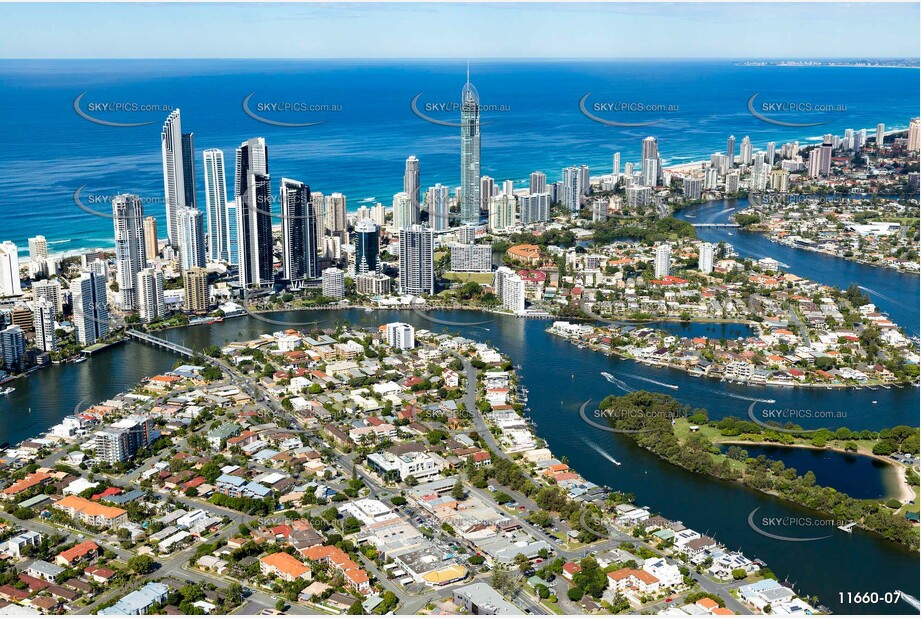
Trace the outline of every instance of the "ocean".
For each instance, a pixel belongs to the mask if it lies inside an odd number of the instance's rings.
[[[394,193],[401,191],[404,161],[411,154],[420,159],[422,189],[439,182],[454,188],[459,182],[459,128],[425,121],[420,115],[455,124],[460,116],[454,108],[465,80],[466,64],[458,61],[269,61],[237,60],[11,61],[0,61],[0,121],[8,146],[0,152],[0,208],[4,214],[0,240],[13,240],[25,257],[28,237],[43,233],[55,253],[112,246],[111,219],[85,213],[74,204],[73,194],[80,186],[82,203],[105,214],[110,196],[128,191],[143,196],[146,214],[158,217],[161,237],[165,236],[160,130],[171,108],[181,109],[183,131],[195,133],[198,205],[204,210],[203,149],[222,148],[231,192],[234,149],[245,139],[261,135],[267,140],[274,193],[282,176],[304,181],[315,191],[346,194],[349,210],[380,201],[389,207]],[[621,161],[639,163],[642,138],[655,135],[665,165],[708,159],[711,152],[725,152],[728,134],[735,134],[737,153],[742,137],[748,134],[757,150],[769,141],[810,143],[828,132],[842,135],[846,128],[869,128],[872,136],[879,121],[889,129],[904,128],[919,109],[918,69],[744,66],[728,61],[657,60],[653,61],[473,61],[469,70],[482,102],[482,174],[524,186],[531,171],[541,170],[554,182],[564,166],[588,164],[593,176],[611,172],[613,152],[621,152]],[[824,122],[821,126],[789,127],[767,123],[748,112],[748,100],[757,93],[756,109],[770,117],[793,122]],[[622,122],[656,122],[648,126],[612,126],[593,121],[580,111],[580,102],[587,94],[585,109],[600,118]],[[247,115],[242,103],[249,95],[248,110],[272,122],[321,123],[296,128],[264,123]],[[150,124],[127,127],[108,126],[87,120],[75,111],[75,99],[82,94],[77,107],[86,115],[105,122]],[[799,109],[821,106],[828,111],[785,112],[780,103]]]

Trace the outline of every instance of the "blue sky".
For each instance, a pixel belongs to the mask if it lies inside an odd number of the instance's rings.
[[[917,57],[919,46],[919,3],[762,3],[755,4],[631,3],[599,4],[230,4],[215,3],[183,4],[0,4],[5,25],[0,44],[1,58],[628,58],[873,57]]]

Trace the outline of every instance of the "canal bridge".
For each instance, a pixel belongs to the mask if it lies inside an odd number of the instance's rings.
[[[737,228],[742,227],[737,223],[693,223],[692,226],[696,228]]]
[[[130,329],[125,332],[131,338],[154,346],[163,348],[178,354],[191,358],[196,357],[196,352],[190,348],[166,340],[134,329]]]

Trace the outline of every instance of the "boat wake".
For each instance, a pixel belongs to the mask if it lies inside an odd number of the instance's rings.
[[[635,392],[635,390],[628,386],[626,384],[619,380],[609,373],[605,372],[601,372],[601,374],[606,380],[628,393]]]
[[[870,288],[863,286],[857,286],[862,290],[885,300],[906,309],[911,309],[911,308],[897,300],[889,296],[883,294]]]
[[[642,376],[637,375],[628,373],[621,373],[621,375],[628,377],[657,385],[675,390],[679,389],[678,385],[671,384],[662,382]]]
[[[707,389],[712,392],[721,396],[725,396],[741,400],[758,403],[767,403],[771,404],[776,403],[776,399],[764,399],[747,397],[742,395],[720,391],[716,391],[712,389]]]
[[[585,438],[582,438],[585,443],[603,457],[615,465],[620,466],[621,462],[618,461],[596,444],[593,442]]]

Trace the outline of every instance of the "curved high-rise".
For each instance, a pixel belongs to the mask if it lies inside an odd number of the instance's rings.
[[[460,216],[462,224],[477,224],[480,220],[480,112],[479,97],[476,88],[470,83],[468,70],[467,81],[462,91],[461,120],[461,185]]]
[[[379,227],[373,220],[367,218],[358,222],[354,228],[355,238],[355,274],[361,274],[379,272],[380,268],[379,255],[380,246],[379,237]]]

